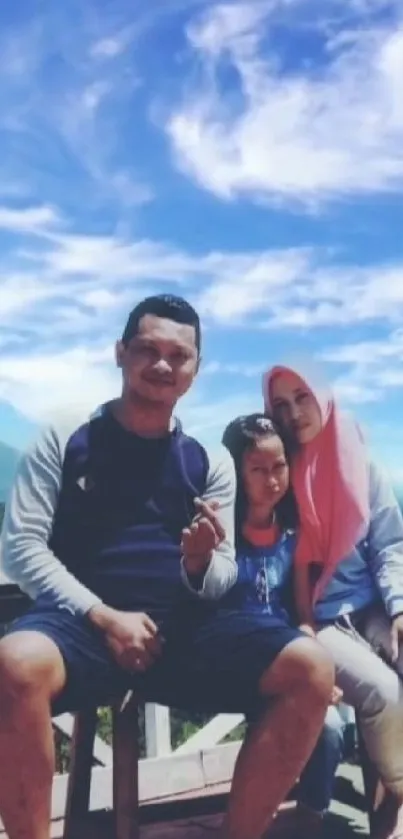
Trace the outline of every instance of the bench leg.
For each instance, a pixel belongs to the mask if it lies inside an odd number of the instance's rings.
[[[76,714],[71,747],[71,763],[68,783],[66,807],[63,839],[76,839],[83,821],[88,814],[91,784],[91,773],[93,758],[93,752],[97,718],[97,707]]]
[[[139,747],[138,742],[138,707],[136,698],[133,692],[129,692],[123,701],[113,707],[113,792],[115,831],[115,839],[139,839],[140,834],[139,819],[138,772]]]

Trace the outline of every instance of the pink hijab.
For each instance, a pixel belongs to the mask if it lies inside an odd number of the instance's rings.
[[[272,413],[271,396],[271,387],[274,376],[294,374],[314,395],[322,417],[322,429],[312,441],[300,447],[291,462],[291,479],[300,515],[300,532],[296,552],[296,562],[300,564],[315,564],[320,566],[320,575],[314,591],[314,602],[319,597],[339,562],[348,556],[356,545],[367,533],[370,522],[368,456],[361,431],[354,420],[339,410],[331,393],[308,384],[305,378],[291,368],[276,366],[263,376],[263,391],[266,412]]]

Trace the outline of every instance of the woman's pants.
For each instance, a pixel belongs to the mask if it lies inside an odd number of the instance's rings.
[[[336,666],[336,682],[343,692],[343,701],[355,708],[360,722],[361,732],[370,758],[376,767],[385,787],[403,799],[403,684],[400,677],[403,673],[403,645],[397,662],[392,666],[390,634],[391,622],[380,606],[367,611],[361,621],[355,625],[354,619],[342,618],[334,624],[324,626],[318,630],[318,639],[332,655]]]

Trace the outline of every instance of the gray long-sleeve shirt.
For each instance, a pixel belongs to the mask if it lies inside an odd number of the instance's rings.
[[[180,559],[180,536],[182,528],[188,525],[194,512],[193,502],[196,494],[206,500],[217,500],[220,505],[218,514],[227,536],[214,553],[197,597],[217,599],[236,581],[237,569],[234,554],[234,520],[235,476],[232,460],[223,447],[214,458],[194,439],[186,436],[178,425],[168,437],[157,440],[139,437],[124,430],[113,417],[108,406],[104,406],[98,417],[79,426],[68,423],[47,429],[21,460],[6,510],[1,541],[2,566],[6,575],[34,600],[43,597],[72,612],[85,613],[100,601],[119,607],[146,610],[166,609],[183,584],[193,591]]]

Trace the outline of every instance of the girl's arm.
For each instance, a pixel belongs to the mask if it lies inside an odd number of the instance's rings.
[[[294,569],[294,597],[297,619],[301,629],[311,635],[315,635],[312,601],[312,589],[310,565],[296,565]]]

